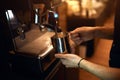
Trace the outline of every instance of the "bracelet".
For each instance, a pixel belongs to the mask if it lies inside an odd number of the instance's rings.
[[[80,62],[85,59],[83,58],[81,59],[80,59],[78,63],[78,67],[80,67]]]

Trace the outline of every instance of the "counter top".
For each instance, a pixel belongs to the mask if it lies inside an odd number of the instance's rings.
[[[41,36],[31,42],[27,44],[22,47],[18,48],[17,51],[18,52],[30,55],[42,57],[48,52],[52,50],[53,49],[51,41],[51,37],[55,34],[52,32],[47,32],[45,33]]]
[[[14,42],[15,40],[16,51],[15,49],[16,53],[24,54],[25,55],[36,56],[39,57],[37,56],[41,57],[45,56],[46,53],[50,52],[53,48],[51,41],[51,38],[54,34],[54,32],[50,32],[46,30],[47,31],[40,31],[38,26],[36,26],[34,25],[29,31],[25,33],[25,39],[23,40],[21,40],[19,36],[15,38]]]

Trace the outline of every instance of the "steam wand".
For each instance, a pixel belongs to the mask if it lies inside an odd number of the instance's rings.
[[[55,36],[58,37],[58,31],[57,26],[58,28],[58,22],[55,17],[55,22],[56,24],[54,28],[55,28]],[[54,14],[55,16],[55,13]]]

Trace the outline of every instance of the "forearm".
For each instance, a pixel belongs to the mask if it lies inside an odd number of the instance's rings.
[[[84,69],[85,71],[89,72],[103,80],[120,80],[120,69],[117,69],[103,66],[96,64],[93,63],[86,60],[82,60],[80,63],[80,68]]]
[[[95,27],[94,30],[94,37],[101,38],[109,39],[113,39],[113,35],[114,29],[113,27]]]

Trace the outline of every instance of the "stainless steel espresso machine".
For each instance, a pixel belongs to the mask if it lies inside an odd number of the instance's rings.
[[[18,6],[17,7],[18,2],[16,3],[14,3],[15,1],[13,0],[13,3],[17,5],[16,6],[11,8],[10,7],[5,9],[4,11],[8,26],[5,28],[9,30],[9,32],[11,43],[9,51],[10,55],[10,62],[11,70],[17,75],[23,76],[29,80],[64,80],[64,75],[65,73],[64,68],[61,64],[59,60],[54,57],[54,55],[57,51],[59,49],[60,51],[61,47],[61,46],[60,45],[53,46],[53,44],[57,44],[55,43],[56,41],[59,45],[59,39],[58,34],[59,32],[61,34],[62,32],[58,24],[59,23],[58,20],[59,17],[56,11],[54,6],[57,4],[55,2],[53,7],[51,4],[52,2],[49,0],[43,1],[45,0],[40,0],[40,2],[36,2],[33,0],[23,0],[19,1],[19,6],[21,3],[22,9]],[[66,37],[64,38],[63,36],[64,40],[63,41],[62,52],[65,52],[67,49],[65,42],[68,38]],[[62,74],[58,75],[57,73],[60,72],[62,72]],[[60,48],[58,48],[59,46],[60,46]]]

